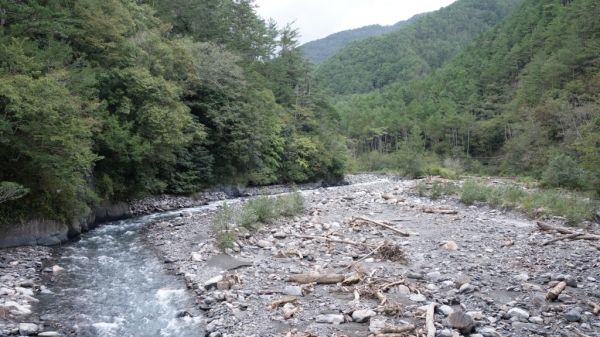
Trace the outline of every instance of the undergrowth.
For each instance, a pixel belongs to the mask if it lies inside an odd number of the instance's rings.
[[[492,207],[510,207],[519,208],[526,212],[529,216],[534,218],[543,215],[554,215],[563,216],[571,226],[578,226],[584,221],[593,219],[599,204],[593,200],[579,193],[556,189],[526,190],[519,186],[492,186],[477,182],[474,180],[466,180],[460,190],[460,200],[464,203],[469,205],[474,203],[475,201],[486,202]]]
[[[297,190],[293,190],[291,193],[272,198],[265,194],[261,196],[250,199],[241,209],[237,209],[225,203],[218,211],[213,220],[213,232],[217,240],[219,248],[224,251],[228,248],[233,248],[239,232],[236,227],[243,227],[252,232],[258,230],[262,224],[267,224],[271,223],[280,216],[287,217],[292,217],[303,213],[305,208],[305,200]]]

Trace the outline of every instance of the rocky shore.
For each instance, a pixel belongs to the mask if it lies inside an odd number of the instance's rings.
[[[23,336],[35,335],[40,336],[63,336],[58,331],[63,328],[52,323],[45,322],[43,318],[33,312],[32,307],[37,302],[36,295],[50,292],[44,284],[40,274],[59,274],[62,270],[61,266],[50,266],[52,248],[46,247],[19,247],[0,250],[0,336],[18,335]]]
[[[417,181],[394,180],[375,175],[348,176],[352,185],[303,191],[307,204],[306,212],[301,216],[288,220],[279,220],[251,234],[242,228],[234,249],[224,254],[217,250],[211,230],[211,221],[217,207],[201,214],[182,213],[180,217],[148,226],[142,231],[148,244],[164,262],[165,268],[180,276],[194,292],[206,323],[206,331],[199,336],[419,336],[600,336],[600,258],[600,251],[589,238],[600,231],[596,224],[574,229],[561,240],[553,241],[565,225],[560,218],[543,219],[542,225],[553,226],[541,228],[517,212],[491,209],[485,204],[466,206],[453,197],[442,197],[436,200],[420,197],[413,191]]]

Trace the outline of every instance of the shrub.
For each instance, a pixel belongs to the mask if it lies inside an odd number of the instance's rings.
[[[425,196],[425,193],[427,188],[426,184],[422,181],[419,181],[416,186],[416,190],[419,196],[421,197]]]
[[[457,194],[460,190],[460,189],[457,185],[452,182],[448,182],[444,184],[443,189],[443,193],[446,195],[452,195]]]
[[[223,251],[228,248],[233,248],[235,244],[233,244],[237,237],[237,234],[234,230],[236,226],[235,223],[235,216],[233,207],[227,204],[228,203],[223,203],[219,210],[215,215],[213,219],[213,232],[217,240],[218,246]]]
[[[480,201],[485,202],[487,201],[487,197],[490,191],[489,189],[494,187],[489,187],[479,184],[471,179],[464,182],[461,190],[460,199],[464,204],[470,205],[474,203],[474,201]]]
[[[437,181],[435,181],[432,186],[431,190],[430,191],[430,195],[432,199],[436,199],[440,197],[442,195],[443,189],[442,185]]]
[[[548,166],[542,175],[542,184],[549,187],[563,187],[575,189],[583,187],[585,182],[585,173],[579,166],[576,161],[569,156],[564,154],[559,154],[551,159]]]
[[[277,216],[275,201],[267,196],[265,193],[263,196],[250,199],[244,207],[245,208],[257,215],[257,221],[264,224],[272,222]]]
[[[279,196],[276,203],[276,208],[280,216],[291,217],[295,216],[304,212],[305,206],[305,201],[301,194],[297,191],[293,190],[290,194]]]

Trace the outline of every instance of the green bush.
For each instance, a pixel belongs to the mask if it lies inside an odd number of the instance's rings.
[[[487,202],[487,198],[491,191],[490,188],[494,187],[489,187],[479,184],[471,179],[464,182],[461,189],[460,200],[464,203],[468,205],[472,204],[476,201]]]
[[[564,154],[559,154],[551,159],[548,166],[542,175],[542,185],[549,187],[562,187],[574,189],[578,189],[584,187],[585,181],[585,172],[579,167],[578,163],[569,156]]]
[[[440,197],[442,195],[443,191],[443,186],[437,181],[435,181],[432,186],[431,190],[430,191],[430,195],[432,199],[436,199]]]
[[[216,238],[219,248],[223,251],[228,248],[233,248],[235,244],[233,244],[237,237],[237,233],[234,230],[236,226],[235,224],[236,220],[233,207],[226,203],[223,204],[215,215],[213,219],[213,232]]]
[[[448,182],[443,185],[443,193],[446,195],[452,195],[457,194],[460,190],[460,189],[455,183],[451,182]]]
[[[276,208],[280,216],[291,217],[295,216],[304,212],[305,206],[305,200],[299,192],[294,190],[292,193],[285,195],[279,196],[276,201]]]
[[[422,181],[419,181],[416,186],[416,190],[419,196],[421,197],[425,196],[427,188],[427,184]]]
[[[271,223],[278,215],[276,208],[276,201],[267,196],[268,195],[263,194],[263,196],[250,199],[248,201],[244,208],[253,213],[256,214],[257,221],[264,224]]]

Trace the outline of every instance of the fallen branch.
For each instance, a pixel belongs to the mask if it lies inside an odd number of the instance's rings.
[[[401,235],[406,237],[410,236],[410,234],[399,230],[395,228],[385,224],[379,221],[371,219],[361,216],[353,216],[353,222],[356,218],[356,220],[362,220],[364,221],[373,223],[377,225],[393,231]]]
[[[538,221],[537,224],[538,227],[543,230],[553,230],[559,232],[557,233],[566,234],[575,234],[575,232],[566,228],[558,227],[551,226]]]
[[[295,296],[290,296],[292,297],[288,297],[278,300],[274,301],[269,303],[270,308],[270,312],[274,312],[274,311],[278,310],[278,309],[280,305],[288,303],[297,301],[297,297]]]
[[[386,327],[382,329],[377,332],[376,337],[404,337],[406,332],[412,332],[416,329],[414,325],[407,325],[409,326],[399,327]]]
[[[600,313],[600,305],[597,304],[593,302],[589,301],[588,304],[589,305],[593,307],[593,312],[595,315],[599,315]]]
[[[575,330],[576,335],[580,337],[592,337],[590,336],[585,334],[577,330],[576,332]]]
[[[435,313],[436,304],[434,303],[430,303],[427,309],[426,320],[427,333],[427,337],[435,337],[436,333],[435,323],[434,318],[434,311]]]
[[[387,194],[382,194],[381,197],[386,200],[397,200],[399,202],[404,202],[405,200],[405,199],[397,197]]]
[[[341,229],[337,228],[335,229],[333,229],[328,232],[324,235],[322,236],[327,237],[328,237],[333,234],[339,231]]]
[[[293,234],[295,237],[303,239],[319,240],[322,239],[328,242],[340,243],[354,245],[359,246],[374,247],[374,245],[373,244],[369,244],[358,242],[335,239],[319,236]]]
[[[302,284],[308,284],[312,283],[323,284],[334,284],[344,282],[345,276],[341,274],[296,274],[294,275],[290,275],[288,281],[291,282],[296,282]]]
[[[513,245],[515,244],[515,240],[511,240],[509,241],[508,241],[502,244],[501,247],[502,248],[508,247]]]
[[[566,282],[562,281],[547,293],[546,298],[546,299],[551,300],[558,298],[558,297],[566,287]]]
[[[432,209],[423,207],[422,210],[425,213],[434,213],[448,215],[458,214],[458,211],[456,210],[438,209]]]
[[[284,250],[286,251],[281,251],[277,253],[277,254],[272,257],[277,258],[285,258],[289,257],[286,255],[295,254],[293,255],[298,255],[300,259],[303,259],[303,256],[301,252],[297,250]]]
[[[584,235],[581,233],[573,233],[575,234],[571,234],[563,235],[563,236],[552,239],[540,244],[541,246],[545,246],[551,243],[567,239],[573,239],[577,237],[577,236]]]

